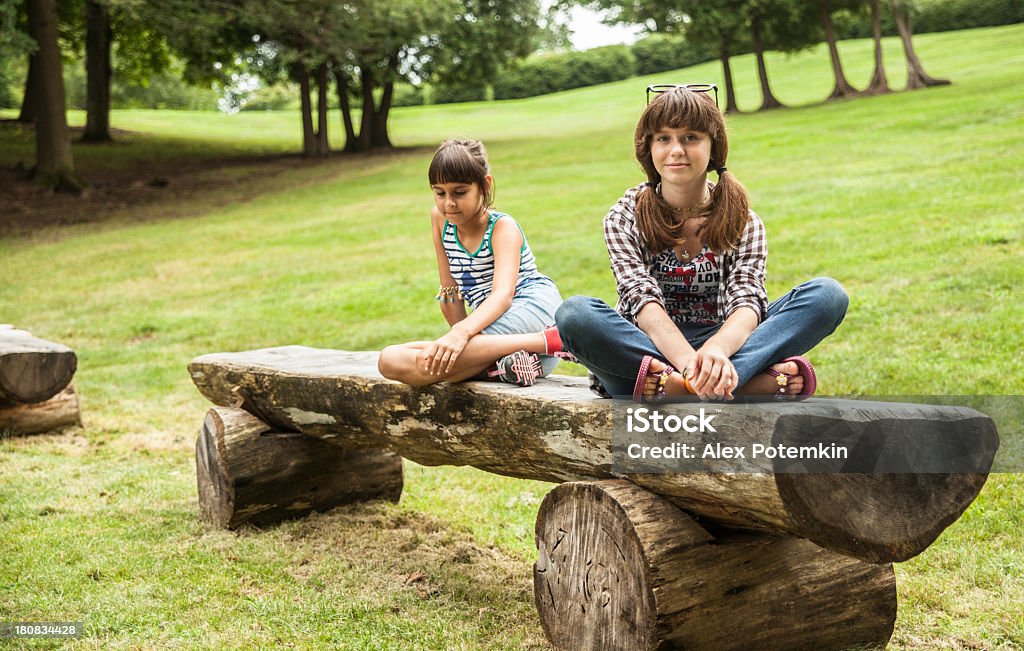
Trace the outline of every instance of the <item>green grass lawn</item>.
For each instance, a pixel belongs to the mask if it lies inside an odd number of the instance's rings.
[[[567,296],[580,293],[615,300],[601,235],[601,217],[626,188],[642,180],[632,154],[632,131],[650,81],[720,81],[720,67],[710,62],[693,69],[525,100],[397,109],[392,116],[393,139],[402,149],[390,155],[347,157],[286,169],[264,180],[253,161],[240,188],[224,175],[224,190],[179,196],[172,181],[160,206],[119,208],[99,224],[46,229],[25,237],[0,239],[0,319],[75,348],[85,427],[63,434],[0,441],[0,621],[83,620],[88,632],[76,648],[271,647],[377,649],[546,648],[532,605],[533,526],[537,505],[550,486],[455,468],[408,467],[400,505],[372,504],[341,509],[269,529],[230,533],[208,530],[198,521],[192,444],[207,404],[192,387],[185,366],[197,354],[289,344],[361,350],[442,334],[427,216],[432,201],[424,178],[432,147],[446,136],[481,137],[490,148],[499,207],[520,219],[542,268]],[[823,394],[1024,394],[1024,330],[1020,288],[1024,282],[1024,25],[919,36],[914,40],[929,74],[954,80],[952,86],[821,105],[832,84],[825,49],[768,58],[774,90],[791,110],[731,116],[730,168],[745,183],[769,231],[769,297],[817,274],[839,278],[852,296],[847,320],[813,355]],[[993,474],[977,502],[928,551],[897,567],[900,607],[892,649],[1024,648],[1024,483],[1017,474]],[[117,144],[74,147],[79,170],[130,170],[141,161],[188,165],[191,160],[292,153],[299,142],[298,114],[114,111]],[[870,41],[840,43],[850,80],[862,87],[870,75]],[[30,133],[0,129],[0,166],[33,159]],[[735,59],[740,108],[753,109],[760,101],[751,57]],[[897,41],[885,42],[890,82],[900,88],[906,73]]]

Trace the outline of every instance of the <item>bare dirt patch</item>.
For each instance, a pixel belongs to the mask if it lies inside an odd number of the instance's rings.
[[[326,158],[307,159],[298,154],[166,158],[159,161],[141,157],[118,169],[96,169],[78,165],[77,170],[89,186],[83,194],[55,193],[32,183],[24,163],[0,159],[0,238],[19,238],[50,228],[86,223],[123,222],[132,223],[191,216],[213,207],[255,200],[264,193],[321,182],[336,175],[345,167],[397,153],[404,150],[384,150],[357,154],[336,153]],[[0,121],[0,131],[26,128],[9,120]],[[119,137],[127,141],[134,134],[114,129],[115,147]],[[81,129],[72,129],[72,141],[80,137]],[[124,157],[130,158],[130,143],[126,143]],[[306,170],[300,177],[286,172]]]

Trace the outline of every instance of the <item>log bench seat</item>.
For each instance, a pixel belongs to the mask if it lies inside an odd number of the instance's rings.
[[[31,333],[8,324],[0,324],[0,432],[21,435],[49,432],[81,423],[78,396],[71,382],[77,367],[77,357],[73,350],[61,344],[35,337]]]
[[[467,465],[502,475],[560,483],[542,503],[537,522],[536,602],[545,631],[555,647],[570,649],[741,648],[838,648],[886,645],[897,611],[892,563],[919,554],[965,511],[981,490],[999,444],[994,424],[985,414],[965,408],[823,399],[742,406],[744,417],[718,421],[720,436],[766,445],[828,434],[831,440],[881,451],[872,472],[838,473],[774,472],[771,464],[758,472],[633,472],[616,464],[613,453],[613,405],[590,394],[584,378],[553,376],[528,389],[483,381],[415,388],[381,378],[375,353],[286,347],[200,356],[188,366],[195,385],[213,404],[197,440],[197,476],[202,514],[222,527],[262,524],[351,501],[376,497],[397,500],[401,491],[401,457],[426,465]],[[970,460],[971,472],[894,472],[885,454],[904,455],[907,440],[936,440],[935,432],[952,435],[959,454]],[[672,405],[677,414],[695,413],[706,404]]]

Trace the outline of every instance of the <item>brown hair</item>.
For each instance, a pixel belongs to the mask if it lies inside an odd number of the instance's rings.
[[[446,183],[458,183],[475,184],[479,187],[483,197],[482,208],[490,208],[494,199],[493,181],[489,184],[486,177],[491,173],[486,151],[482,143],[476,140],[467,140],[447,139],[440,146],[435,153],[428,169],[428,179],[431,186]]]
[[[681,242],[684,223],[655,189],[662,179],[654,166],[651,151],[651,143],[654,133],[665,128],[687,128],[708,134],[711,139],[711,158],[708,169],[718,171],[718,182],[710,191],[710,201],[699,216],[707,218],[697,234],[715,253],[721,254],[734,249],[742,235],[749,218],[749,201],[745,189],[734,175],[725,170],[728,152],[728,144],[723,115],[708,93],[696,92],[680,87],[668,92],[660,93],[650,102],[640,118],[635,131],[635,150],[636,158],[647,175],[649,184],[636,196],[636,220],[641,236],[652,252],[660,252]]]

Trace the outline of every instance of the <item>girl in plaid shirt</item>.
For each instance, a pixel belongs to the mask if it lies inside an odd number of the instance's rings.
[[[827,277],[806,281],[769,305],[765,287],[767,247],[763,222],[749,207],[747,192],[727,167],[728,143],[723,117],[710,93],[714,85],[649,86],[655,96],[642,115],[635,131],[635,153],[648,181],[628,190],[604,218],[605,240],[619,296],[615,311],[596,298],[574,296],[564,302],[555,315],[562,347],[590,369],[593,389],[603,396],[630,396],[639,401],[693,393],[701,399],[732,399],[735,394],[773,395],[779,398],[810,396],[816,387],[814,368],[802,355],[835,330],[844,317],[849,299],[839,283]],[[708,172],[716,172],[718,183],[709,183]]]

